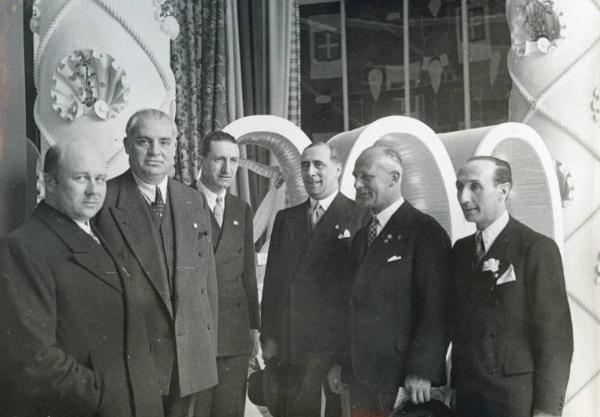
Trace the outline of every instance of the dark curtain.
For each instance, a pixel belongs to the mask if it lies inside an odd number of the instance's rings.
[[[193,183],[199,170],[199,160],[201,139],[212,130],[223,128],[227,123],[226,83],[225,2],[221,0],[173,0],[174,12],[180,26],[180,34],[171,44],[171,65],[176,79],[176,123],[178,127],[178,151],[176,157],[176,177],[186,184]]]
[[[250,115],[269,114],[268,97],[268,63],[267,0],[238,0],[239,35],[242,73],[242,86],[244,98],[244,115]],[[269,189],[269,180],[249,171],[249,186],[252,206],[256,209]],[[263,148],[255,146],[246,146],[247,158],[266,164],[269,164],[269,152]]]

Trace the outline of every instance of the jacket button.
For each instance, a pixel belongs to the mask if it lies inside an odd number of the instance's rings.
[[[496,368],[490,368],[488,372],[489,372],[490,375],[496,374],[497,370]]]
[[[210,328],[210,325],[207,325],[207,329],[210,330],[211,326]]]
[[[492,339],[496,337],[496,332],[494,331],[493,330],[490,334],[490,336]]]
[[[200,293],[203,294],[204,294],[204,288],[201,288]]]

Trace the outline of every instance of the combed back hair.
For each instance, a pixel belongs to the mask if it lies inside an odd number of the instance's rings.
[[[325,142],[313,142],[304,149],[302,153],[309,149],[319,147],[324,147],[328,149],[329,149],[330,156],[330,160],[335,163],[341,163],[337,149],[333,147],[329,144]]]
[[[230,134],[220,130],[216,130],[211,132],[206,136],[204,138],[202,142],[201,149],[201,156],[206,157],[210,151],[211,144],[214,142],[224,141],[233,143],[237,144],[235,138]]]
[[[177,133],[176,127],[171,117],[166,113],[160,110],[147,108],[139,110],[132,115],[129,119],[126,125],[126,136],[133,136],[138,133],[139,125],[140,121],[148,119],[161,120],[167,121],[172,126],[173,134],[174,139]]]
[[[510,164],[506,161],[496,157],[490,156],[477,156],[469,158],[467,162],[480,160],[483,161],[488,161],[494,163],[495,165],[494,181],[495,185],[501,184],[508,183],[512,186],[513,185],[512,176],[512,172]]]
[[[387,145],[376,144],[371,147],[373,149],[381,150],[382,153],[391,161],[395,164],[399,166],[400,170],[400,173],[402,173],[403,166],[402,163],[402,159],[399,153],[393,148]]]
[[[59,171],[60,164],[60,160],[64,153],[64,148],[58,145],[52,145],[47,151],[44,158],[44,173],[56,177]]]

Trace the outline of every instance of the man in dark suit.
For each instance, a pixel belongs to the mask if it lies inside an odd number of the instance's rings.
[[[557,416],[561,414],[573,350],[572,329],[560,254],[554,241],[530,229],[513,218],[506,212],[506,201],[512,186],[511,168],[507,162],[493,157],[473,157],[459,170],[456,184],[458,198],[467,221],[474,222],[477,227],[477,233],[457,241],[453,249],[453,265],[452,382],[456,390],[456,411],[460,417],[528,417]]]
[[[49,148],[45,156],[44,173],[46,196],[26,222],[2,241],[0,248],[0,327],[2,331],[0,344],[0,415],[26,417],[53,416],[101,416],[105,417],[162,416],[160,393],[153,370],[149,366],[151,359],[143,319],[130,285],[128,271],[118,264],[105,246],[101,235],[90,226],[89,220],[100,209],[106,193],[106,164],[94,147],[83,141]]]
[[[402,198],[401,185],[403,170],[399,154],[391,148],[384,146],[374,146],[365,150],[358,158],[353,171],[358,202],[372,209],[374,214],[368,225],[358,232],[352,244],[351,269],[354,278],[351,294],[347,344],[350,348],[346,358],[332,368],[328,376],[333,391],[342,392],[345,387],[341,380],[349,385],[352,410],[355,414],[387,415],[392,409],[399,387],[404,386],[413,403],[420,403],[430,400],[430,386],[443,384],[445,379],[445,356],[448,344],[445,322],[449,268],[450,241],[445,231],[433,218],[420,212]]]
[[[265,360],[279,363],[282,370],[280,385],[279,409],[275,416],[319,416],[321,408],[321,389],[332,356],[339,348],[335,331],[341,315],[348,285],[345,271],[351,239],[364,217],[352,201],[338,191],[338,179],[342,168],[334,149],[322,142],[306,147],[301,156],[301,168],[304,184],[311,199],[300,205],[282,210],[277,214],[272,231],[265,276],[262,304],[262,316],[261,339],[263,343],[263,356]],[[334,404],[327,400],[328,409]]]
[[[130,273],[132,284],[143,310],[154,366],[158,372],[165,414],[172,417],[192,415],[194,394],[207,395],[208,389],[217,383],[216,360],[217,286],[211,232],[210,215],[202,194],[171,179],[166,175],[174,163],[176,129],[169,115],[157,110],[147,109],[135,113],[127,123],[124,147],[129,156],[130,170],[108,182],[106,201],[95,219],[98,227],[106,237],[113,250]]]
[[[253,214],[250,206],[239,198],[227,192],[235,178],[239,161],[239,148],[233,136],[221,131],[215,131],[203,138],[202,149],[201,177],[196,186],[204,195],[212,212],[211,218],[213,242],[215,253],[219,300],[219,327],[217,351],[217,363],[219,384],[212,389],[212,396],[206,396],[207,402],[196,401],[196,417],[205,415],[215,417],[243,417],[244,414],[249,357],[252,347],[257,347],[258,331],[260,324],[253,235]]]

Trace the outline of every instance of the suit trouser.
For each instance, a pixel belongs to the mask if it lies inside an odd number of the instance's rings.
[[[195,410],[194,417],[243,417],[244,413],[246,397],[246,390],[248,371],[249,355],[245,355],[225,356],[217,357],[217,364],[219,384],[212,388],[198,394],[196,398]]]
[[[322,401],[322,389],[324,389],[326,398],[325,407],[325,417],[339,417],[341,413],[340,400],[338,395],[332,393],[327,385],[326,376],[328,368],[325,364],[318,360],[309,361],[308,366],[296,365],[289,365],[281,368],[280,393],[280,402],[281,406],[279,412],[275,413],[275,417],[317,417],[321,416]]]
[[[352,377],[348,378],[344,375],[342,379],[348,381],[350,393],[350,404],[352,417],[383,417],[387,416],[392,412],[394,403],[397,395],[398,386],[378,386],[365,384]]]

